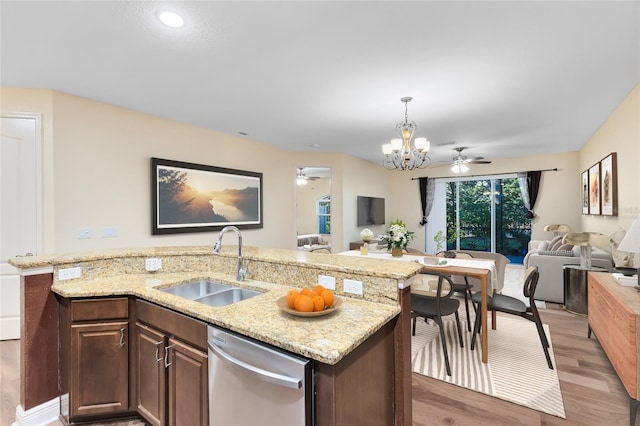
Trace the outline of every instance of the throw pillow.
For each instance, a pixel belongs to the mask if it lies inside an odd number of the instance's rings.
[[[570,244],[562,244],[562,245],[558,247],[556,251],[570,251],[573,249],[574,245]]]
[[[548,250],[548,247],[550,242],[546,240],[540,243],[537,249],[537,251],[544,251]]]
[[[556,249],[562,245],[562,242],[563,236],[555,236],[550,242],[548,246],[547,250],[551,251],[558,250]]]
[[[556,256],[574,257],[574,252],[571,250],[555,250],[551,251],[542,251],[538,253],[539,255]]]

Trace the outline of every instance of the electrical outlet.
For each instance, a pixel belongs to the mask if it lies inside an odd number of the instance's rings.
[[[344,291],[346,293],[350,293],[359,295],[363,295],[363,288],[362,281],[353,280],[347,279],[345,279],[343,283]]]
[[[81,267],[75,267],[71,268],[67,268],[59,269],[58,272],[58,280],[66,280],[76,278],[80,278],[81,276]]]
[[[331,290],[335,290],[335,277],[328,276],[322,275],[318,275],[318,283],[327,289]]]
[[[79,229],[78,230],[78,238],[81,239],[87,239],[91,238],[90,228],[81,228]]]
[[[161,259],[157,258],[150,258],[145,260],[145,269],[148,271],[153,272],[151,271],[156,271],[162,268],[162,263]]]
[[[105,227],[107,228],[103,228],[103,238],[112,237],[116,237],[118,236],[118,232],[117,228],[111,227]]]

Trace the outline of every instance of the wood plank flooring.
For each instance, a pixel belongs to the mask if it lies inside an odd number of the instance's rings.
[[[561,306],[547,303],[547,309],[540,311],[544,323],[549,324],[567,420],[546,414],[420,375],[413,373],[413,426],[452,425],[524,425],[567,426],[571,425],[590,426],[618,426],[629,425],[629,399],[615,372],[595,338],[586,339],[587,323],[586,317],[569,313],[563,310]],[[11,425],[15,416],[15,409],[19,402],[19,340],[0,342],[0,426]]]
[[[623,386],[596,339],[587,339],[587,317],[569,313],[559,305],[547,303],[547,308],[540,310],[542,322],[549,325],[561,389],[565,408],[566,420],[417,374],[413,373],[413,426],[456,425],[543,425],[618,426],[629,425],[629,398]]]

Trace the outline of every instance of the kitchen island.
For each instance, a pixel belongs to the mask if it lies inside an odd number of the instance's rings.
[[[410,424],[409,320],[402,312],[402,305],[406,306],[411,278],[420,271],[420,264],[409,262],[392,262],[286,250],[243,247],[245,266],[248,271],[247,279],[241,283],[235,282],[237,247],[225,246],[220,256],[211,256],[210,247],[192,246],[111,250],[86,253],[16,259],[11,263],[22,270],[24,298],[24,335],[22,341],[23,373],[22,408],[27,409],[57,397],[57,371],[48,371],[42,378],[42,366],[49,365],[54,353],[42,354],[43,341],[57,347],[58,335],[57,318],[60,298],[67,299],[126,297],[151,303],[208,324],[213,324],[316,361],[320,388],[326,377],[333,377],[328,390],[339,382],[335,375],[354,362],[353,356],[361,356],[361,350],[371,338],[385,330],[391,330],[390,337],[383,341],[392,355],[391,371],[393,400],[390,404],[396,424]],[[342,306],[335,313],[316,319],[294,317],[278,309],[275,303],[288,289],[316,285],[319,273],[336,279],[335,293],[344,300]],[[212,279],[258,291],[260,295],[241,302],[223,307],[212,307],[163,292],[162,289],[198,279]],[[345,294],[343,287],[343,279],[361,280],[363,284],[363,295]],[[162,259],[162,269],[157,272],[145,272],[145,261],[148,257]],[[59,280],[60,269],[81,268],[80,278]],[[317,424],[338,424],[340,417],[340,407],[329,409],[333,414]],[[320,389],[318,398],[334,402],[340,389],[331,389],[332,396]]]

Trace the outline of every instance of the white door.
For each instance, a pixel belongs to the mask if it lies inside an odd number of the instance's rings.
[[[16,339],[20,338],[20,279],[17,269],[8,264],[8,260],[17,256],[35,255],[39,252],[40,231],[38,210],[40,193],[39,174],[39,142],[40,116],[21,114],[2,115],[0,125],[1,140],[0,159],[0,325],[0,340]]]

